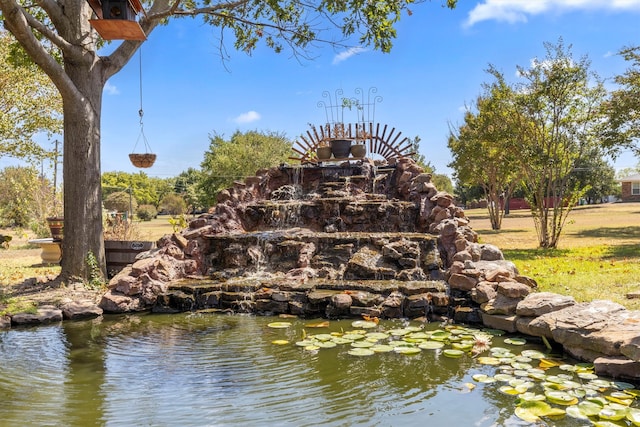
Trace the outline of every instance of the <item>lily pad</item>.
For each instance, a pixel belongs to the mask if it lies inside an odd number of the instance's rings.
[[[363,320],[358,320],[351,323],[352,327],[357,328],[368,329],[372,329],[377,327],[378,325],[376,322]]]
[[[560,416],[565,414],[564,410],[557,408],[551,406],[545,402],[539,401],[525,401],[515,409],[515,415],[522,420],[533,423],[534,422],[540,421],[540,417],[545,417]]]
[[[390,345],[381,344],[377,344],[369,348],[376,353],[381,353],[390,352],[394,350],[394,347]]]
[[[465,353],[461,350],[453,349],[445,349],[444,351],[443,349],[443,354],[448,357],[453,358],[458,358],[462,357]]]
[[[348,344],[352,343],[354,341],[343,337],[338,337],[334,336],[333,338],[332,336],[332,341],[339,345]]]
[[[272,322],[267,325],[269,328],[273,328],[278,329],[289,328],[292,324],[289,322],[285,322],[280,321],[276,322]]]
[[[626,407],[618,409],[616,407],[615,409],[609,406],[604,408],[598,413],[598,417],[603,420],[616,421],[622,420],[626,417],[628,410]]]
[[[573,418],[581,420],[589,420],[589,417],[581,411],[580,407],[577,405],[570,405],[572,406],[568,406],[565,410],[567,415]]]
[[[492,383],[496,381],[495,378],[492,377],[486,374],[475,374],[473,375],[472,376],[473,380],[480,383]]]
[[[543,359],[546,357],[545,354],[540,351],[536,350],[523,350],[520,355],[533,359]]]
[[[368,332],[365,336],[367,339],[370,338],[378,340],[382,340],[390,338],[389,337],[389,335],[385,333],[381,332]]]
[[[419,344],[418,343],[418,347],[424,350],[432,350],[439,349],[443,347],[444,347],[444,343],[435,341],[426,341]]]
[[[526,339],[522,338],[507,338],[503,341],[507,344],[516,345],[524,345],[527,343]]]
[[[478,357],[477,359],[478,363],[485,365],[498,365],[500,364],[500,360],[498,358],[494,357],[486,356],[482,356],[484,357]]]
[[[273,339],[272,344],[279,345],[285,345],[289,344],[289,342],[288,340],[280,339],[278,340],[274,340]]]
[[[354,348],[350,350],[349,349],[348,354],[354,356],[370,356],[374,354],[375,354],[375,352],[369,348]]]
[[[320,341],[314,344],[320,348],[333,348],[337,346],[337,344],[333,341]]]
[[[355,341],[350,344],[352,348],[369,348],[374,346],[375,344],[369,341],[363,340],[359,340],[361,341]]]
[[[578,404],[578,399],[570,394],[562,391],[554,390],[549,390],[544,393],[549,402],[561,405],[566,405],[566,406]]]
[[[349,333],[345,334],[344,334],[342,338],[354,341],[360,340],[365,338],[365,335],[363,334]]]
[[[399,347],[395,347],[394,350],[397,353],[401,354],[410,355],[417,354],[421,352],[421,349],[417,347],[405,347],[401,346]]]
[[[629,408],[626,417],[634,426],[640,426],[640,409],[634,408]]]

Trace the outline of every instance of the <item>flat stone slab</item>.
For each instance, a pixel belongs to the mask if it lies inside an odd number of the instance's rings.
[[[42,306],[37,309],[36,313],[16,313],[11,318],[12,325],[20,326],[21,325],[35,325],[49,323],[58,322],[63,320],[63,315],[61,310],[53,306]]]

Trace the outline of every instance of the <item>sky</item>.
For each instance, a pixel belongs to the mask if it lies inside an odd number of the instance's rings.
[[[486,70],[492,64],[511,81],[516,82],[516,66],[530,67],[532,59],[545,57],[544,42],[557,43],[560,38],[572,48],[574,58],[589,57],[592,71],[607,79],[624,72],[628,65],[617,53],[622,47],[640,45],[640,0],[461,0],[453,11],[442,6],[443,0],[433,0],[411,6],[412,14],[403,16],[397,27],[397,34],[392,51],[387,54],[367,48],[339,49],[320,44],[310,51],[311,59],[295,58],[289,51],[279,54],[262,47],[249,56],[227,45],[228,61],[221,61],[218,31],[196,19],[174,19],[166,26],[156,28],[125,68],[108,81],[104,91],[102,114],[102,171],[139,172],[128,161],[127,153],[144,151],[144,138],[157,156],[155,166],[142,170],[150,176],[166,178],[175,176],[191,167],[199,168],[214,133],[229,139],[234,132],[254,130],[283,133],[292,140],[309,130],[309,124],[322,125],[327,121],[324,109],[317,106],[326,91],[342,90],[345,97],[356,96],[357,89],[367,92],[372,88],[381,99],[375,106],[374,121],[394,127],[405,137],[420,137],[421,152],[439,173],[451,176],[453,171],[447,166],[452,160],[447,141],[450,127],[462,124],[464,110],[482,93],[482,84],[493,80]],[[637,166],[639,160],[630,152],[624,152],[613,164],[618,169]],[[144,137],[141,132],[139,110],[142,104]],[[142,99],[140,95],[140,74],[142,78]]]

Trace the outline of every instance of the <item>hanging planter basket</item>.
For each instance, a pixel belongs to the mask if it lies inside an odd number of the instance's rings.
[[[142,168],[147,168],[151,167],[154,163],[156,159],[156,154],[150,153],[142,153],[144,154],[136,153],[129,154],[129,158],[131,162],[135,167]]]
[[[139,52],[140,64],[140,107],[139,111],[140,125],[140,133],[133,149],[133,153],[129,154],[129,159],[134,166],[140,168],[148,168],[152,166],[156,159],[156,155],[150,152],[151,149],[144,133],[143,116],[144,114],[142,106],[142,66],[141,51]],[[145,153],[135,153],[135,150],[141,139],[144,146]]]

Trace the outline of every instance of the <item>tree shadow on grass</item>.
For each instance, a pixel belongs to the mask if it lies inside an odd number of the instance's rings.
[[[640,239],[640,226],[629,226],[625,227],[603,227],[595,229],[583,230],[574,234],[579,237],[592,238],[624,239],[635,238]]]
[[[572,257],[580,256],[574,250],[568,249],[546,249],[537,248],[533,249],[506,249],[502,251],[505,259],[512,261],[528,261],[543,258],[549,258]],[[603,259],[640,258],[640,244],[626,244],[607,247],[600,257]]]
[[[473,230],[479,235],[495,235],[506,232],[505,231],[505,230]],[[510,230],[506,230],[510,233],[525,233],[529,231],[525,229],[508,229]]]
[[[557,258],[567,256],[569,255],[571,251],[567,249],[546,249],[537,248],[533,249],[508,249],[503,250],[504,258],[511,261],[524,261],[533,260],[539,258]]]

